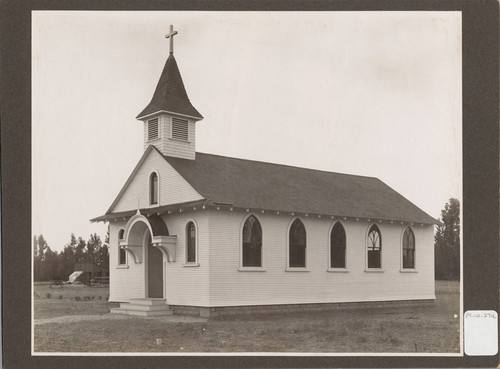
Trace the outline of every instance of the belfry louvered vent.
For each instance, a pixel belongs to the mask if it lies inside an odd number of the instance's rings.
[[[158,118],[154,118],[156,119],[149,120],[148,123],[148,141],[153,140],[159,138],[158,122]]]
[[[183,119],[176,118],[172,118],[172,132],[171,137],[174,139],[182,140],[184,141],[188,141],[188,121]]]

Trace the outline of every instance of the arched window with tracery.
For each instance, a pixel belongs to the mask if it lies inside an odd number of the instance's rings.
[[[381,258],[382,240],[380,231],[377,225],[372,225],[368,233],[367,242],[367,268],[381,268]]]
[[[243,242],[242,247],[242,267],[262,267],[262,230],[261,226],[259,222],[255,216],[251,215],[247,219],[244,224],[242,232],[242,238]]]
[[[411,228],[407,227],[404,232],[403,235],[402,249],[403,255],[403,269],[415,269],[415,237],[413,232]]]

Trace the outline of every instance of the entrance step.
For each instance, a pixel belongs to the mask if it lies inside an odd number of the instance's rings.
[[[127,303],[120,303],[120,308],[114,308],[110,309],[110,312],[113,313],[133,315],[146,316],[162,316],[173,315],[173,310],[166,303],[165,299],[157,298],[140,298],[136,299],[131,299],[131,302]]]
[[[155,311],[170,310],[169,306],[167,305],[140,305],[129,303],[121,303],[120,305],[120,309],[130,310],[139,311]]]
[[[173,315],[173,311],[172,310],[150,311],[143,311],[131,310],[119,308],[113,308],[109,310],[111,313],[120,314],[132,315],[141,316],[168,316]]]
[[[133,298],[130,303],[136,305],[162,305],[162,306],[166,305],[166,300],[162,298]]]

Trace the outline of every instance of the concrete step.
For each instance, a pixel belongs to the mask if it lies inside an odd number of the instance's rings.
[[[169,306],[167,305],[138,305],[134,303],[120,303],[120,309],[128,310],[141,311],[153,311],[170,310]]]
[[[130,301],[131,304],[140,305],[164,305],[166,304],[166,300],[162,298],[132,298]]]
[[[132,310],[128,309],[116,308],[112,308],[109,312],[116,314],[122,314],[140,316],[166,316],[173,315],[173,310],[168,310],[148,311]]]
[[[130,300],[130,302],[120,303],[120,308],[114,308],[110,309],[111,314],[112,313],[133,315],[144,316],[162,316],[173,315],[173,310],[166,304],[166,300],[161,298],[135,298]]]

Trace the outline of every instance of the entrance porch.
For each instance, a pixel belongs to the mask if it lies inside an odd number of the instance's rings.
[[[166,304],[166,300],[162,298],[133,298],[130,302],[120,303],[120,308],[111,308],[110,311],[112,313],[132,315],[145,316],[162,316],[173,315],[174,311],[170,306]]]

